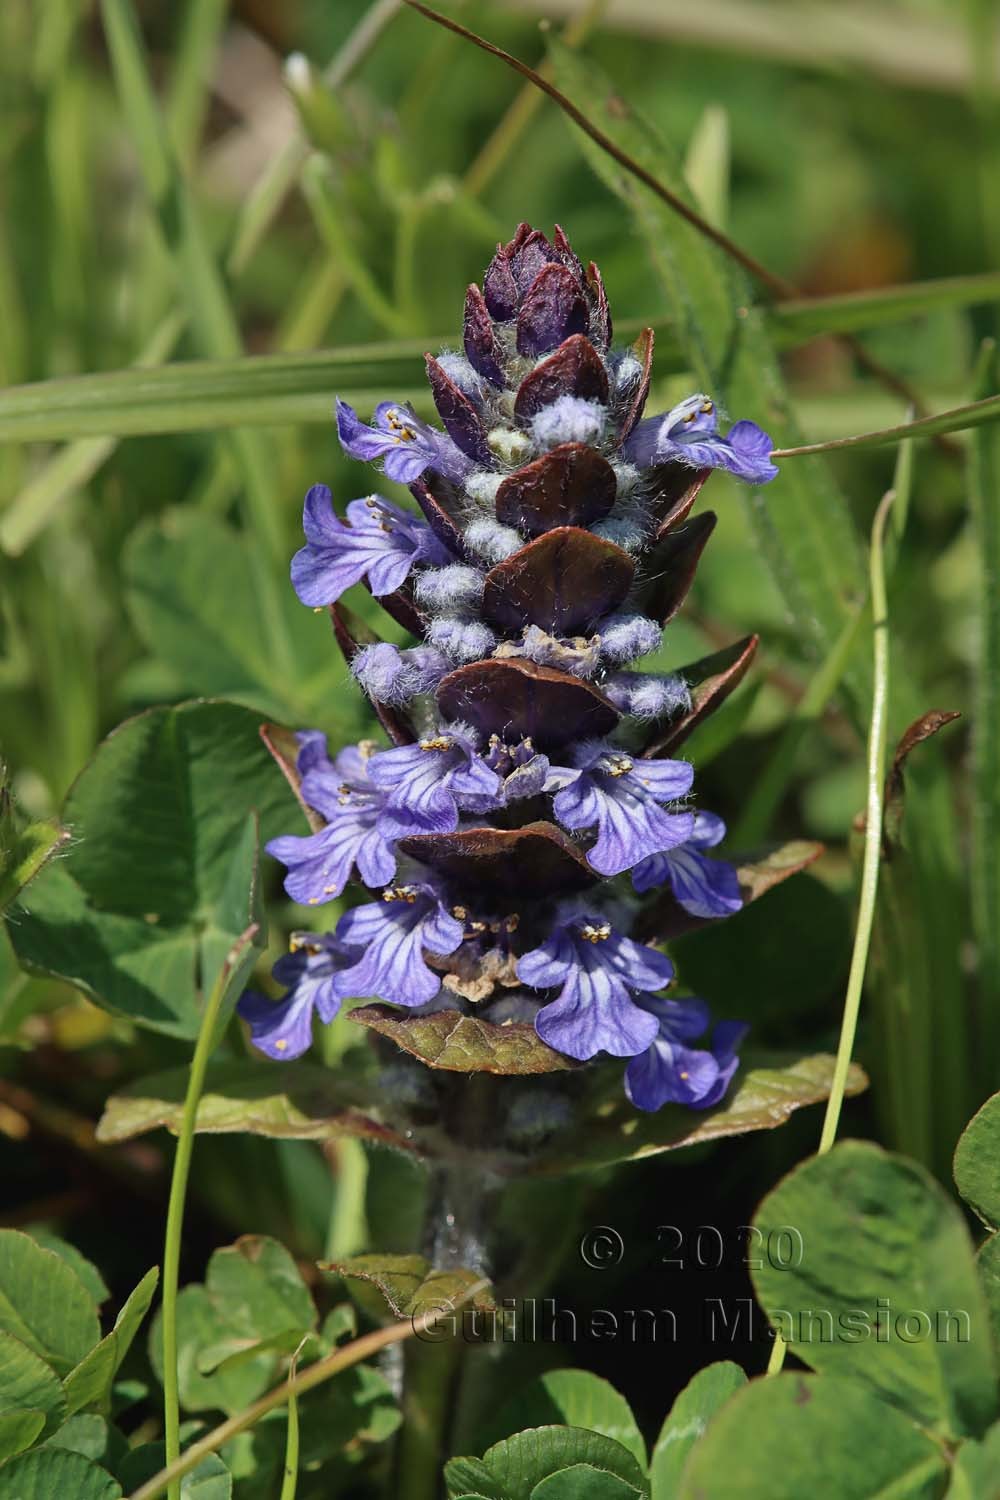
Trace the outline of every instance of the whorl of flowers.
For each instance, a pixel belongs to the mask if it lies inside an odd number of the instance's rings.
[[[329,758],[322,734],[300,733],[296,774],[315,832],[273,840],[268,850],[286,865],[288,895],[312,907],[334,900],[354,878],[373,891],[371,901],[348,909],[330,935],[298,934],[274,973],[290,990],[281,1003],[248,994],[240,1004],[256,1046],[273,1057],[295,1058],[310,1045],[313,1011],[329,1022],[345,997],[370,997],[401,1007],[458,1007],[497,1020],[530,1020],[547,1046],[582,1062],[602,1053],[627,1059],[626,1092],[641,1110],[673,1101],[704,1108],[720,1100],[735,1069],[742,1025],[720,1023],[705,1048],[693,1045],[711,1026],[704,1002],[663,997],[675,974],[668,956],[634,938],[647,892],[695,920],[725,917],[741,906],[734,867],[707,854],[726,832],[720,818],[694,807],[691,764],[665,756],[737,679],[735,668],[699,699],[696,670],[669,675],[636,671],[633,664],[659,647],[663,626],[681,606],[715,517],[688,515],[711,469],[721,468],[754,485],[775,477],[769,437],[750,421],[739,421],[721,436],[714,399],[699,392],[662,415],[644,417],[654,342],[648,330],[632,348],[616,348],[601,274],[578,260],[561,229],[550,239],[523,223],[465,297],[464,354],[427,355],[427,375],[442,427],[428,425],[403,403],[383,402],[368,425],[344,401],[336,403],[339,440],[352,458],[380,461],[388,478],[411,486],[420,516],[376,495],[351,501],[340,518],[324,485],[312,488],[304,501],[305,545],[292,561],[292,582],[304,605],[331,608],[337,637],[393,746],[357,745]],[[363,640],[339,599],[359,582],[421,642],[408,648]],[[753,649],[733,659],[741,671]]]

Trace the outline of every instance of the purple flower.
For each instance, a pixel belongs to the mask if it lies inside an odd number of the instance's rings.
[[[495,733],[490,738],[486,755],[482,759],[484,764],[498,776],[498,786],[495,791],[480,795],[466,793],[461,796],[461,811],[479,814],[493,812],[516,801],[540,795],[544,789],[549,770],[548,758],[536,751],[529,736],[514,745],[505,744]]]
[[[719,1022],[714,1029],[709,1050],[692,1048],[688,1043],[703,1035],[709,1025],[710,1018],[707,1004],[699,999],[676,1001],[660,997],[641,1001],[642,1006],[659,1022],[659,1029],[649,1049],[633,1058],[626,1071],[625,1087],[628,1098],[637,1107],[646,1111],[657,1111],[664,1103],[673,1102],[693,1108],[706,1109],[716,1104],[723,1096],[738,1065],[736,1050],[748,1030],[748,1026],[738,1022]]]
[[[551,1047],[578,1060],[588,1060],[602,1050],[615,1056],[633,1056],[648,1049],[657,1035],[657,1019],[637,1004],[632,992],[654,992],[672,980],[674,967],[665,955],[620,935],[603,917],[576,910],[561,919],[542,945],[519,958],[517,976],[525,983],[540,990],[562,986],[556,999],[541,1007],[535,1022],[538,1035]]]
[[[575,768],[553,766],[545,785],[547,791],[557,791],[552,808],[561,825],[573,831],[597,825],[598,837],[586,856],[593,869],[608,877],[632,868],[650,855],[682,843],[690,837],[695,823],[691,813],[668,813],[662,808],[690,791],[694,771],[688,762],[663,759],[635,759],[602,741],[584,741],[574,752]]]
[[[632,878],[636,892],[643,893],[668,881],[678,903],[693,915],[706,918],[720,918],[730,915],[741,908],[742,902],[736,870],[730,863],[705,857],[699,850],[716,846],[725,835],[725,824],[717,815],[700,810],[694,817],[693,831],[683,843],[671,849],[655,853],[633,869]]]
[[[295,900],[306,905],[319,905],[340,895],[355,865],[367,886],[383,886],[395,875],[396,858],[376,824],[386,797],[367,777],[368,762],[360,746],[345,747],[331,763],[326,752],[325,736],[315,731],[299,736],[298,770],[302,776],[300,791],[305,803],[328,819],[326,827],[306,837],[287,835],[269,841],[266,851],[286,865],[285,891]]]
[[[776,477],[778,470],[769,457],[773,446],[769,435],[752,422],[744,420],[733,425],[725,439],[717,431],[717,416],[714,402],[703,393],[688,398],[665,414],[640,421],[623,446],[623,457],[640,468],[668,462],[679,462],[695,468],[722,468],[751,484],[763,484]]]
[[[401,586],[418,561],[438,565],[452,559],[426,523],[388,501],[374,496],[349,502],[347,509],[348,525],[334,511],[329,488],[316,484],[307,492],[302,521],[308,544],[294,555],[291,565],[291,581],[302,603],[319,608],[336,601],[348,588],[366,578],[373,596],[389,595]]]
[[[430,468],[448,479],[461,482],[475,466],[448,436],[419,419],[408,405],[386,401],[379,404],[374,414],[372,426],[364,424],[351,406],[338,398],[336,405],[337,430],[341,445],[350,457],[367,462],[382,458],[384,471],[388,478],[402,484],[409,484]]]
[[[275,1060],[292,1060],[302,1055],[312,1043],[312,1017],[315,1008],[324,1024],[331,1022],[339,1010],[343,993],[337,986],[337,974],[352,960],[332,934],[294,933],[291,940],[291,952],[277,961],[273,968],[274,977],[289,988],[283,1001],[274,1001],[259,993],[247,991],[238,1002],[237,1012],[250,1025],[251,1041],[256,1048]]]
[[[374,754],[367,765],[370,781],[387,794],[377,825],[384,839],[395,840],[414,834],[453,832],[457,827],[464,797],[474,798],[479,811],[485,801],[494,807],[500,790],[500,777],[477,753],[473,736],[463,725],[442,728],[440,735]]]
[[[460,946],[464,935],[463,923],[448,911],[435,887],[427,883],[388,887],[381,900],[352,908],[342,916],[336,930],[337,941],[350,950],[355,962],[338,975],[337,994],[380,999],[412,1008],[425,1004],[436,996],[441,986],[441,978],[428,967],[423,958],[423,949],[438,955],[450,955]]]

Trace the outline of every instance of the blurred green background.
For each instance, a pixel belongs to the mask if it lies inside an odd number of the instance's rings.
[[[662,279],[628,209],[591,171],[566,121],[498,62],[387,0],[194,0],[136,5],[172,152],[113,69],[98,8],[86,0],[7,0],[0,10],[0,378],[5,388],[162,363],[284,353],[289,359],[260,386],[221,379],[203,395],[188,370],[144,405],[142,373],[85,397],[66,384],[27,399],[0,391],[0,747],[25,813],[51,815],[103,734],[144,706],[202,695],[229,697],[291,726],[322,726],[336,744],[372,731],[367,709],[334,648],[326,618],[299,607],[286,582],[306,487],[323,480],[341,504],[371,488],[371,474],[342,458],[330,419],[336,391],[369,410],[385,396],[428,404],[420,389],[422,348],[458,347],[463,291],[521,219],[564,226],[580,253],[600,263],[618,324],[656,323],[663,350],[649,411],[693,389]],[[543,17],[598,63],[675,149],[705,215],[811,299],[880,291],[918,280],[994,273],[1000,251],[996,5],[935,0],[847,5],[800,0],[630,0],[452,4],[447,11],[534,64],[544,57]],[[990,602],[964,438],[916,447],[907,531],[890,591],[894,668],[890,746],[918,711],[958,708],[966,718],[913,753],[902,844],[886,877],[861,1053],[876,1087],[849,1110],[849,1125],[922,1158],[944,1176],[957,1131],[996,1081],[996,971],[978,966],[991,916],[986,893],[977,949],[972,918],[973,819],[989,844],[997,811],[976,794],[968,726]],[[766,1045],[829,1047],[836,1039],[854,914],[853,822],[864,801],[864,713],[837,692],[823,694],[790,757],[787,730],[822,663],[767,568],[747,494],[718,474],[709,493],[721,519],[682,618],[668,628],[661,661],[676,666],[757,629],[764,638],[753,678],[691,745],[703,801],[748,835],[821,838],[829,848],[818,866],[722,929],[680,945],[681,974],[724,1014],[748,1017]],[[10,1188],[5,1223],[82,1218],[85,1239],[122,1174],[85,1136],[104,1096],[125,1078],[184,1056],[174,1043],[133,1033],[64,987],[20,975],[5,945],[0,958],[0,1167]],[[214,1140],[197,1152],[205,1247],[235,1229],[264,1228],[315,1254],[337,1209],[327,1164],[314,1146]],[[972,400],[980,341],[993,333],[1000,282],[935,300],[918,316],[867,318],[865,348],[915,385],[930,411]],[[904,420],[907,408],[832,337],[784,341],[783,364],[801,429],[814,442]],[[831,457],[858,532],[856,603],[866,595],[861,548],[897,458],[892,447]],[[719,1183],[740,1181],[744,1210],[816,1133],[813,1120],[781,1138],[720,1151]],[[402,1168],[388,1164],[370,1179],[369,1224],[385,1223]],[[156,1205],[163,1189],[155,1144],[131,1161]],[[275,954],[293,921],[271,870]],[[241,428],[224,404],[239,389]],[[854,652],[871,652],[863,621]]]

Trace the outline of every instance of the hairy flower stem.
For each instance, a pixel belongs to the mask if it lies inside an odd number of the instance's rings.
[[[433,1500],[439,1491],[441,1470],[457,1404],[459,1377],[466,1350],[459,1319],[443,1320],[432,1341],[416,1339],[405,1347],[404,1361],[403,1417],[397,1454],[396,1494],[399,1500]],[[431,1164],[423,1251],[436,1270],[487,1270],[485,1241],[494,1187],[480,1165],[451,1161]],[[456,1078],[443,1112],[451,1138],[471,1148],[489,1143],[495,1112],[495,1091],[490,1078]]]

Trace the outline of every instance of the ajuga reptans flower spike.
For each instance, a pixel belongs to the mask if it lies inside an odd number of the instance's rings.
[[[294,1058],[310,1045],[313,1012],[329,1022],[346,996],[369,997],[399,1007],[472,1009],[485,1020],[531,1022],[546,1047],[582,1063],[603,1054],[627,1060],[626,1093],[639,1109],[656,1109],[667,1100],[704,1108],[720,1100],[736,1067],[741,1025],[711,1022],[703,1001],[665,996],[675,974],[666,953],[635,938],[643,900],[670,902],[693,920],[722,919],[741,905],[734,867],[708,853],[725,835],[721,819],[695,806],[690,763],[666,755],[740,677],[756,642],[740,643],[726,669],[699,686],[697,669],[665,675],[636,669],[682,604],[715,518],[691,509],[712,468],[759,486],[775,476],[769,436],[747,420],[722,433],[713,396],[697,392],[664,414],[645,416],[654,345],[650,330],[630,349],[615,346],[606,294],[596,265],[583,266],[558,226],[552,239],[523,223],[466,295],[462,352],[426,356],[427,376],[441,426],[425,423],[405,404],[383,401],[367,424],[347,403],[337,401],[337,434],[350,457],[379,463],[388,479],[410,486],[417,512],[374,494],[349,501],[342,519],[324,485],[309,490],[304,513],[305,544],[292,561],[292,582],[304,605],[331,608],[337,638],[392,745],[343,748],[331,761],[322,734],[300,733],[295,774],[314,832],[275,839],[268,850],[285,865],[288,895],[313,907],[333,900],[356,878],[372,893],[324,935],[298,934],[274,973],[289,989],[283,1002],[248,994],[240,1004],[255,1044],[272,1057]],[[362,639],[340,597],[361,582],[418,641],[408,648]]]

